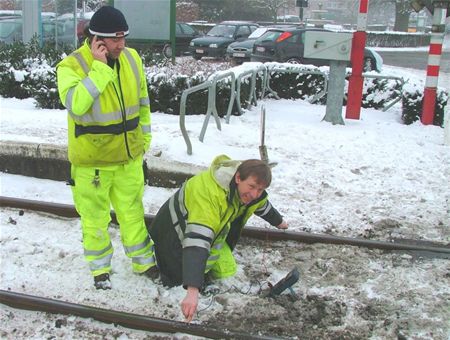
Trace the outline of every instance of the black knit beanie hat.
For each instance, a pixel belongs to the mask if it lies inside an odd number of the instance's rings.
[[[97,10],[94,14],[90,20],[89,31],[92,35],[96,35],[102,37],[123,37],[129,35],[129,28],[124,16],[122,12],[115,8],[111,6],[104,6]]]

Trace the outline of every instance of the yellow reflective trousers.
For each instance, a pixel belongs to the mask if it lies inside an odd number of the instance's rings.
[[[218,260],[214,263],[209,272],[212,276],[212,278],[217,279],[221,279],[229,277],[234,276],[237,270],[237,265],[234,257],[230,248],[226,242],[224,242],[223,246],[218,253],[220,254]]]
[[[98,167],[83,167],[71,165],[71,176],[74,183],[72,187],[73,197],[77,211],[81,217],[83,240],[84,255],[89,264],[92,275],[96,276],[111,271],[111,260],[113,253],[113,248],[108,231],[108,227],[111,220],[110,214],[111,204],[115,211],[120,227],[121,239],[126,255],[132,259],[132,267],[134,272],[141,273],[155,265],[153,243],[148,234],[144,220],[144,212],[142,200],[144,191],[144,181],[142,165],[142,156],[132,160],[127,164]]]

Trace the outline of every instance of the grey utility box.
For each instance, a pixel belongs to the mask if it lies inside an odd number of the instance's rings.
[[[304,53],[304,57],[309,58],[333,60],[344,61],[349,61],[350,57],[352,38],[353,37],[352,33],[331,32],[315,31],[305,31]]]
[[[344,124],[342,116],[342,108],[344,95],[346,67],[349,63],[350,59],[353,34],[351,33],[312,31],[305,31],[304,54],[304,58],[317,59],[324,59],[329,60],[330,69],[327,96],[326,115],[322,119],[333,124]]]

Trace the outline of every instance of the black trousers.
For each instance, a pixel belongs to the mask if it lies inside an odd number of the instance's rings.
[[[182,285],[182,246],[172,222],[169,207],[169,201],[166,201],[160,209],[148,229],[148,231],[154,243],[156,260],[160,273],[163,285],[170,287]]]

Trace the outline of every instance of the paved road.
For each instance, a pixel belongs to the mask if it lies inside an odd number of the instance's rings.
[[[383,59],[383,63],[387,65],[417,69],[422,70],[426,70],[428,59],[428,51],[405,51],[400,50],[398,51],[376,51],[381,55]],[[440,71],[447,73],[450,73],[450,52],[447,48],[441,56]]]

